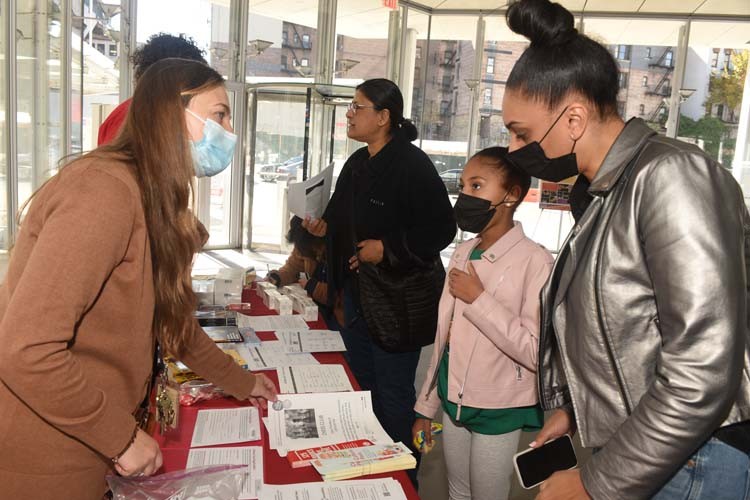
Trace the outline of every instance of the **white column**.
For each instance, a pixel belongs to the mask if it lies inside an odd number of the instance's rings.
[[[412,105],[413,101],[414,73],[416,58],[417,32],[413,29],[407,29],[405,38],[402,42],[403,49],[403,64],[401,68],[401,79],[400,86],[404,99],[404,117],[411,118]]]
[[[486,22],[481,15],[477,22],[475,48],[475,59],[472,77],[474,84],[469,86],[471,90],[471,109],[467,154],[467,161],[476,151],[476,146],[479,122],[478,117],[478,102],[479,98],[484,49],[485,31]]]
[[[389,14],[389,21],[387,47],[386,72],[386,77],[392,81],[398,84],[399,80],[400,72],[401,36],[402,32],[401,27],[401,10],[392,10]]]
[[[683,88],[685,69],[687,58],[688,47],[690,28],[690,21],[688,20],[680,28],[678,38],[678,44],[676,58],[676,63],[669,103],[669,113],[666,126],[667,130],[666,133],[667,137],[675,138],[677,134],[679,123],[681,94],[679,89]]]
[[[130,58],[136,47],[137,19],[137,0],[121,0],[120,41],[119,52],[119,99],[121,102],[131,97],[134,84],[132,67],[130,63]]]

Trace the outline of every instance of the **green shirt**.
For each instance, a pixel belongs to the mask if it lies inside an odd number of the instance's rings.
[[[460,421],[456,420],[458,405],[448,400],[449,345],[447,345],[441,358],[438,373],[437,388],[444,412],[455,422],[459,423],[472,432],[489,435],[497,435],[507,433],[519,429],[530,431],[541,429],[544,422],[543,413],[539,405],[515,408],[499,409],[482,409],[462,405],[461,410]],[[471,254],[470,260],[479,260],[484,250],[474,249]]]

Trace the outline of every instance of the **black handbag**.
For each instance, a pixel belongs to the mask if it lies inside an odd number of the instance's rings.
[[[359,296],[362,314],[366,322],[370,336],[375,343],[387,352],[404,352],[413,351],[434,342],[437,327],[438,307],[445,278],[445,271],[439,255],[431,261],[407,271],[397,271],[384,266],[360,262],[358,278]]]

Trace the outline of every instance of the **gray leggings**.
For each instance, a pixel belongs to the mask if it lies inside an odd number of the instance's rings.
[[[453,423],[448,416],[443,416],[443,449],[448,474],[449,500],[507,500],[513,472],[512,456],[517,452],[521,429],[500,435],[486,435],[475,433]]]

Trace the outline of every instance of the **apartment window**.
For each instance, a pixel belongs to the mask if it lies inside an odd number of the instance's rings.
[[[647,76],[643,76],[642,81],[642,87],[648,87],[648,78]]]
[[[652,57],[652,49],[651,47],[647,47],[646,50],[646,59],[651,59]]]
[[[485,107],[491,107],[492,103],[492,89],[493,88],[489,87],[484,89],[483,99]]]
[[[337,50],[341,51],[342,50],[344,49],[344,36],[342,35],[337,35]]]
[[[302,58],[301,61],[300,65],[303,67],[308,67],[309,65],[309,60],[306,58]]]
[[[285,70],[288,68],[288,59],[287,55],[281,55],[280,64],[281,64],[281,68]]]
[[[308,34],[303,34],[302,37],[302,44],[304,48],[311,48],[310,35]]]
[[[621,101],[617,104],[618,113],[620,116],[624,118],[626,106],[626,103]]]
[[[109,56],[114,57],[118,56],[117,55],[117,44],[110,44],[108,48],[108,52]]]
[[[452,88],[452,76],[448,75],[444,75],[442,78],[442,86],[444,89],[448,89]]]
[[[421,59],[422,57],[422,46],[417,46],[416,49],[415,58],[417,59]]]
[[[717,104],[717,110],[716,117],[720,119],[721,120],[723,120],[724,110],[724,106],[723,104],[719,104],[718,106]]]
[[[297,60],[295,56],[292,60],[292,63],[294,67],[296,67],[300,65],[298,60]]]
[[[417,66],[417,67],[414,68],[414,80],[416,81],[420,80],[421,76],[421,68]]]
[[[718,49],[713,49],[712,57],[711,62],[711,67],[715,69],[718,67],[718,63],[720,50]]]
[[[620,89],[624,89],[627,88],[628,82],[628,73],[622,72],[620,72],[618,77],[619,87]]]
[[[729,48],[724,50],[724,55],[723,68],[728,71],[731,71],[731,56],[732,52]]]
[[[639,116],[643,116],[645,113],[645,106],[644,104],[640,104],[639,107]]]
[[[449,64],[451,63],[453,58],[454,52],[450,50],[445,50],[444,53],[444,62],[445,64]]]
[[[100,53],[105,54],[105,44],[103,43],[97,43],[96,46],[96,48]]]
[[[451,105],[450,101],[441,101],[440,110],[440,114],[443,115],[447,115],[450,113],[450,109]]]
[[[294,46],[296,46],[300,45],[300,39],[299,35],[295,32],[293,36],[293,42]]]
[[[617,48],[616,56],[618,60],[629,60],[630,58],[630,46],[628,45],[618,45]]]
[[[288,32],[285,30],[283,30],[282,33],[282,43],[284,44],[288,44]]]
[[[671,67],[673,66],[673,52],[670,48],[666,53],[665,55],[664,62],[664,66]]]
[[[495,58],[493,57],[488,57],[487,60],[487,65],[486,72],[489,74],[494,74],[494,70]]]

